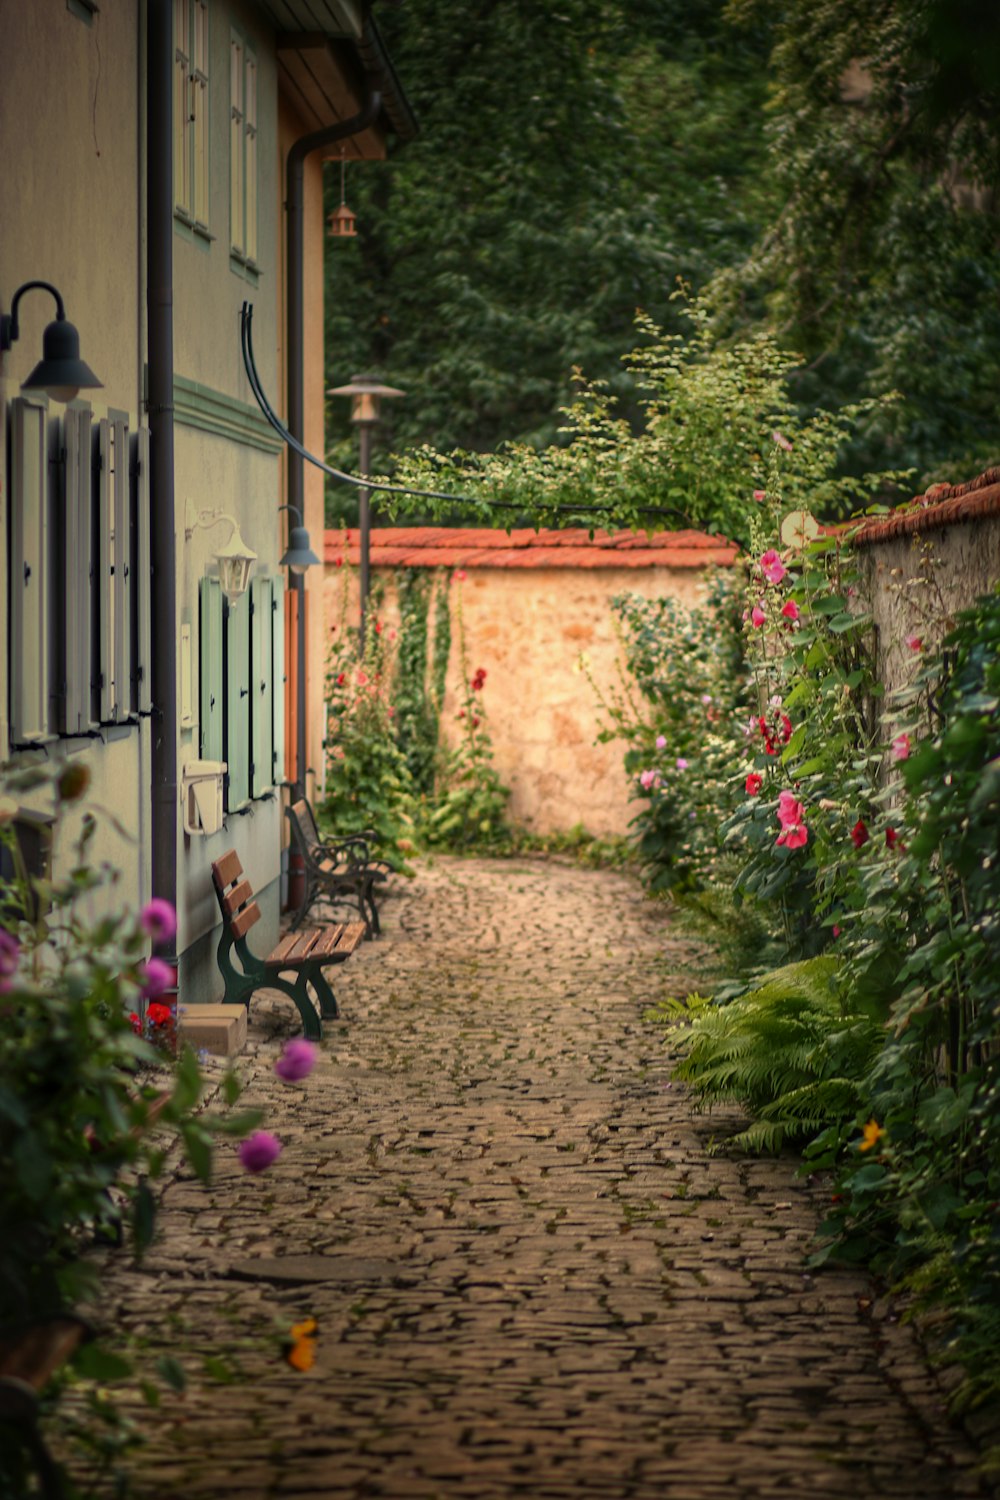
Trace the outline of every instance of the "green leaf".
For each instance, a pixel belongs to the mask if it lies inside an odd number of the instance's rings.
[[[155,1369],[167,1386],[176,1393],[182,1393],[186,1390],[187,1379],[183,1368],[176,1359],[170,1356],[160,1356],[155,1363]]]
[[[118,1354],[111,1352],[95,1341],[90,1341],[79,1346],[73,1357],[72,1363],[77,1372],[85,1378],[103,1384],[124,1380],[133,1374],[132,1364],[125,1358]]]

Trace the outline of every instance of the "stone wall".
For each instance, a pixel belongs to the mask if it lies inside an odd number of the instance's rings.
[[[885,701],[908,681],[920,654],[906,642],[916,637],[926,649],[941,640],[955,616],[997,585],[1000,575],[1000,470],[990,470],[966,486],[938,486],[923,498],[923,505],[868,524],[854,539],[862,557],[865,602],[875,623],[878,674],[885,685]]]
[[[689,605],[705,597],[705,572],[695,567],[533,566],[529,567],[470,567],[452,574],[442,567],[433,570],[438,587],[450,587],[453,636],[442,724],[444,738],[453,744],[461,730],[455,716],[462,702],[458,611],[462,611],[469,676],[482,666],[488,674],[482,695],[499,775],[511,789],[510,818],[534,832],[566,831],[580,824],[595,836],[624,835],[635,810],[622,766],[622,742],[597,743],[600,718],[598,702],[587,673],[604,694],[620,688],[621,654],[610,601],[619,593],[634,592],[648,598],[670,595]],[[344,585],[349,589],[349,619],[356,620],[356,580],[335,567],[327,567],[327,627],[340,620]],[[372,574],[386,584],[385,629],[398,625],[392,569],[375,567]],[[580,657],[585,654],[588,672],[581,670]]]

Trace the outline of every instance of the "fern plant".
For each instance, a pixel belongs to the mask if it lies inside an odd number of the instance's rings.
[[[826,1127],[854,1117],[861,1103],[861,1082],[880,1045],[882,1029],[871,1017],[846,1010],[838,958],[824,955],[776,968],[762,981],[726,1005],[701,1008],[687,1026],[671,1028],[682,1055],[673,1075],[691,1087],[700,1108],[720,1102],[738,1102],[756,1119],[732,1140],[739,1149],[774,1152],[788,1141],[804,1141]]]

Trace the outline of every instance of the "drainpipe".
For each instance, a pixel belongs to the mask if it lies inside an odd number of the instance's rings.
[[[361,111],[344,121],[299,138],[289,150],[286,167],[286,264],[287,286],[286,327],[286,368],[289,432],[301,443],[304,437],[304,162],[312,152],[364,131],[375,122],[383,105],[380,90],[370,86],[367,101]],[[296,770],[295,797],[306,796],[306,682],[305,578],[293,575],[297,599],[297,637]],[[304,466],[302,456],[288,448],[288,503],[297,508],[304,524]],[[289,904],[301,904],[304,872],[301,856],[291,853]]]
[[[172,0],[147,0],[147,272],[148,370],[147,409],[150,434],[151,575],[152,821],[152,892],[177,906],[177,675],[173,376],[173,183],[172,92],[174,49]]]

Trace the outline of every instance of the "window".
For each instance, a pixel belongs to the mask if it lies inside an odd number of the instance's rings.
[[[124,724],[149,711],[150,588],[148,428],[130,436],[127,415],[114,412],[96,422],[87,402],[70,403],[61,419],[50,415],[43,399],[20,397],[10,403],[9,700],[11,746],[18,748],[57,737],[96,733],[101,724]]]
[[[209,219],[209,131],[208,126],[209,22],[207,0],[174,0],[175,32],[174,113],[174,148],[175,212],[183,220],[207,234]]]
[[[230,213],[231,252],[234,258],[252,268],[256,265],[258,245],[257,226],[257,69],[256,58],[240,35],[234,32],[231,36]]]

